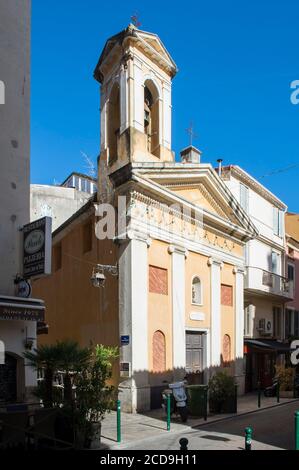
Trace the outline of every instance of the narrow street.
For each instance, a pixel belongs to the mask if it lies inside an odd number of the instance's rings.
[[[179,450],[179,441],[182,437],[186,437],[189,441],[189,450],[233,450],[244,449],[244,430],[247,426],[251,426],[253,430],[253,439],[252,450],[264,450],[277,448],[284,449],[294,449],[294,412],[299,409],[299,402],[294,402],[286,405],[237,417],[230,418],[220,422],[200,426],[197,430],[187,432],[161,436],[145,440],[128,448],[132,449],[149,450]]]

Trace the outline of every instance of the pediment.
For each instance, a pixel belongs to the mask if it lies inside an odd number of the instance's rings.
[[[168,186],[168,190],[169,189],[182,197],[192,203],[202,208],[223,218],[232,218],[228,216],[228,208],[223,208],[216,199],[207,189],[203,183],[199,183],[195,185],[172,185]]]
[[[232,232],[240,229],[255,236],[258,233],[256,228],[240,205],[212,167],[211,165],[205,164],[186,164],[175,163],[166,165],[147,167],[138,164],[134,165],[134,170],[143,178],[154,183],[157,189],[161,187],[161,192],[166,191],[170,198],[172,193],[175,199],[179,197],[183,203],[191,204],[203,210],[203,214],[206,220],[213,220],[214,226],[225,224],[231,227]]]

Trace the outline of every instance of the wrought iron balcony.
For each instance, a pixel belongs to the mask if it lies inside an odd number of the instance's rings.
[[[289,300],[293,299],[294,295],[294,286],[293,281],[289,280],[286,278],[277,274],[263,269],[258,267],[247,266],[246,269],[245,282],[244,287],[248,290],[254,292],[267,294]]]

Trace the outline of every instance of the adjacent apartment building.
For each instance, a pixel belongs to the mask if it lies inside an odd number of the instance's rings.
[[[22,354],[26,347],[36,346],[37,324],[36,317],[42,318],[44,311],[43,302],[28,297],[30,289],[29,283],[25,285],[24,290],[29,289],[25,298],[16,283],[22,275],[22,264],[23,250],[21,229],[30,219],[29,197],[30,157],[30,34],[31,0],[0,0],[0,80],[4,84],[5,98],[4,103],[0,105],[0,261],[0,341],[5,350],[4,364],[0,364],[0,403],[22,401],[29,397],[31,389],[36,383],[35,372],[23,362]]]
[[[88,199],[97,191],[97,180],[85,174],[72,172],[61,185],[51,185],[31,184],[30,189],[30,220],[33,221],[47,216],[52,218],[52,230],[54,231],[68,219],[83,206],[87,203]]]
[[[262,386],[270,385],[275,372],[275,364],[284,363],[286,354],[289,350],[288,344],[284,343],[285,336],[284,319],[285,305],[292,299],[294,294],[293,277],[290,270],[286,269],[285,221],[286,205],[267,189],[240,167],[235,165],[229,165],[219,170],[223,181],[248,215],[258,231],[258,235],[255,239],[248,241],[244,247],[244,256],[246,268],[244,287],[244,330],[246,361],[246,387],[248,391],[256,388],[259,380]]]
[[[299,214],[293,213],[287,213],[285,226],[286,228],[286,242],[287,246],[286,269],[292,287],[294,292],[294,300],[286,304],[285,317],[285,337],[290,340],[295,339],[299,339],[299,265]]]

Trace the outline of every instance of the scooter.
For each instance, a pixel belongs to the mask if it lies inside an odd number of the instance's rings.
[[[272,385],[269,386],[264,389],[264,396],[267,397],[273,397],[277,395],[278,379],[275,377],[273,380]],[[295,393],[297,397],[299,394],[299,375],[296,375],[295,380],[294,386],[295,388]]]
[[[182,422],[186,422],[188,418],[187,397],[185,389],[185,383],[184,381],[173,383],[168,385],[169,388],[164,390],[162,393],[162,405],[167,415],[167,404],[168,396],[170,396],[170,414],[177,413],[181,416]]]

